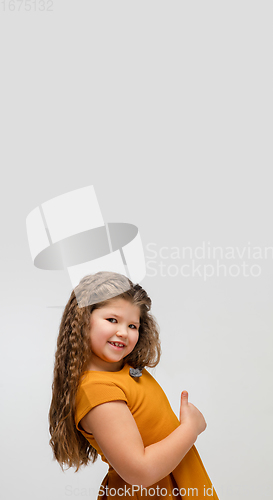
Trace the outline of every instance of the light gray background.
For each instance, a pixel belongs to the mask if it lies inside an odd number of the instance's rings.
[[[1,493],[8,499],[40,499],[94,498],[108,467],[99,461],[75,474],[72,468],[64,473],[53,459],[49,441],[47,416],[50,403],[53,362],[61,310],[70,295],[70,284],[66,271],[48,272],[34,268],[30,257],[25,226],[26,215],[36,206],[56,196],[87,185],[94,185],[105,222],[128,222],[138,225],[146,256],[150,260],[149,244],[154,243],[154,248],[209,245],[242,248],[273,246],[272,223],[272,3],[264,1],[195,2],[171,1],[53,1],[53,11],[27,11],[24,3],[13,11],[1,4],[0,35],[1,57],[1,260],[1,399],[2,405],[1,468],[2,472]],[[205,280],[197,276],[146,276],[142,283],[153,299],[153,311],[160,325],[163,351],[162,360],[153,373],[165,390],[174,409],[178,415],[180,392],[188,389],[189,400],[205,414],[208,427],[195,443],[221,500],[244,498],[266,500],[272,495],[272,334],[273,258],[259,260],[245,260],[249,264],[259,264],[262,273],[256,277],[215,276]],[[156,258],[156,270],[160,264],[182,266],[183,259],[172,259],[170,250],[164,249],[167,259]],[[226,266],[243,263],[239,259],[222,261]]]

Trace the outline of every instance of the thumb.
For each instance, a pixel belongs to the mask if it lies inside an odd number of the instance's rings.
[[[184,390],[181,395],[181,400],[182,404],[184,402],[188,402],[188,392]]]

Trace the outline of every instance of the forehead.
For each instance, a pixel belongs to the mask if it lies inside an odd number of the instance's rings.
[[[118,314],[133,314],[138,316],[139,318],[140,314],[140,307],[134,304],[133,304],[128,300],[121,298],[113,298],[115,299],[110,299],[105,305],[100,308],[96,309],[98,310],[109,311],[114,311]]]

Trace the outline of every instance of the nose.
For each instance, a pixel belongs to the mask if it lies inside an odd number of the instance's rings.
[[[128,334],[127,335],[127,330],[125,326],[123,326],[119,325],[119,327],[116,333],[117,336],[122,338],[126,338]]]

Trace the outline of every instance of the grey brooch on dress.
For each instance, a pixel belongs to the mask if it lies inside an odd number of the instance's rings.
[[[143,376],[142,375],[143,368],[130,368],[129,372],[131,377],[136,378],[141,377],[139,376]]]

